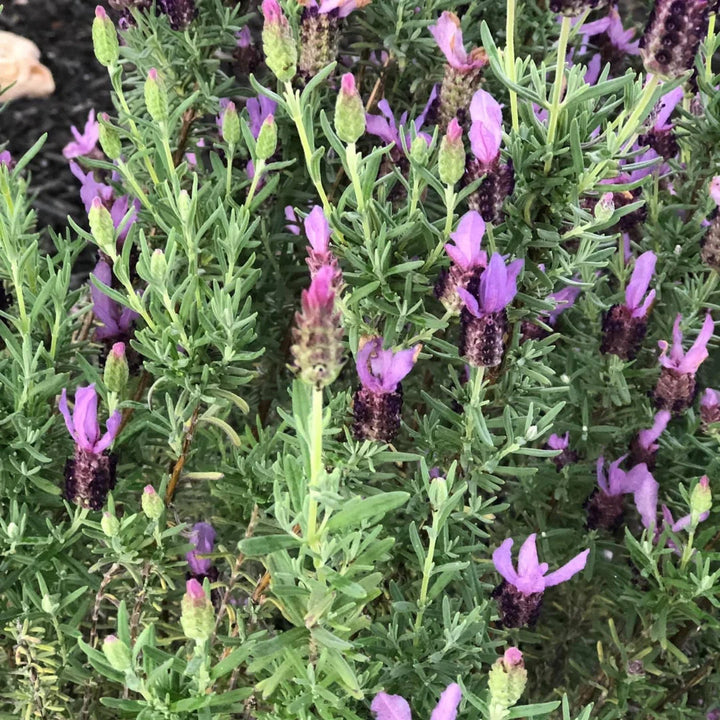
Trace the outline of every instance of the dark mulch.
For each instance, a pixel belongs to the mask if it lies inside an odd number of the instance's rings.
[[[34,41],[41,50],[43,63],[52,71],[56,85],[55,93],[48,98],[16,100],[0,114],[0,143],[8,140],[11,154],[17,158],[29,149],[43,133],[49,134],[44,147],[31,163],[32,188],[37,194],[33,204],[38,213],[40,227],[48,225],[59,231],[65,227],[67,214],[79,219],[85,215],[79,196],[79,184],[68,168],[68,163],[62,155],[62,148],[71,139],[70,124],[82,129],[90,109],[95,107],[98,112],[110,109],[109,82],[106,70],[94,58],[91,36],[91,26],[97,1],[93,0],[30,0],[24,5],[13,4],[13,0],[5,0],[5,8],[0,15],[0,29],[11,31]]]

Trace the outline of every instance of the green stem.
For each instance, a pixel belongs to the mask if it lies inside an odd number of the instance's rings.
[[[681,571],[685,570],[686,567],[692,557],[694,551],[693,547],[695,530],[691,528],[688,534],[688,540],[683,550],[683,553],[681,561]]]
[[[506,29],[505,71],[510,81],[516,84],[515,55],[515,30],[516,0],[507,0]],[[512,124],[513,131],[518,133],[519,127],[518,102],[516,93],[513,89],[509,89]]]
[[[556,66],[552,98],[549,116],[548,132],[547,136],[548,156],[545,161],[544,172],[546,176],[549,172],[552,164],[553,154],[553,144],[555,139],[561,106],[561,99],[564,80],[564,72],[566,61],[566,57],[568,40],[571,28],[571,18],[567,16],[563,16],[558,44]]]
[[[254,168],[255,172],[244,205],[245,208],[249,210],[252,201],[256,192],[263,171],[266,163],[265,160],[258,160]]]
[[[414,644],[417,645],[419,640],[419,630],[422,626],[422,622],[425,610],[427,606],[427,598],[430,580],[434,566],[434,556],[438,531],[437,525],[438,521],[438,513],[434,511],[432,527],[429,534],[429,544],[427,553],[423,567],[423,575],[418,603],[418,612],[414,626]]]
[[[368,240],[371,235],[371,231],[366,210],[366,205],[360,177],[358,169],[358,162],[362,156],[356,150],[355,143],[349,143],[346,150],[346,161],[348,174],[351,180],[356,198],[357,207],[361,217],[365,239]]]
[[[707,52],[705,60],[705,79],[706,83],[711,84],[713,76],[712,65],[713,54],[711,51],[711,47],[714,43],[715,36],[716,14],[712,13],[709,18],[706,44]]]
[[[471,453],[473,432],[475,420],[475,411],[480,405],[480,400],[484,376],[485,367],[473,367],[471,371],[471,377],[470,382],[471,386],[470,407],[470,412],[465,413],[465,438],[464,449],[465,455],[469,457]]]
[[[310,423],[310,460],[309,499],[307,541],[312,549],[317,543],[317,502],[313,495],[314,491],[319,489],[323,467],[322,463],[323,443],[323,395],[322,388],[313,387]]]
[[[455,201],[456,195],[453,186],[448,185],[445,190],[446,220],[443,233],[446,238],[449,237],[451,231],[454,218]]]
[[[226,175],[226,199],[230,197],[230,195],[232,184],[232,170],[234,150],[234,147],[231,143],[228,148],[227,160]]]

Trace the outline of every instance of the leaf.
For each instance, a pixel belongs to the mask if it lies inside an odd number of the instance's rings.
[[[357,525],[370,518],[378,516],[378,519],[387,513],[404,504],[409,499],[409,493],[401,491],[377,494],[368,498],[355,497],[346,502],[341,510],[332,516],[328,522],[327,529],[333,531],[353,525]]]
[[[549,702],[523,706],[517,706],[509,710],[508,719],[517,718],[531,717],[538,715],[550,713],[557,709],[560,705],[560,701],[553,701]]]
[[[238,550],[249,557],[260,557],[281,550],[299,547],[302,541],[300,537],[290,534],[284,535],[273,535],[261,536],[245,539],[238,543]]]

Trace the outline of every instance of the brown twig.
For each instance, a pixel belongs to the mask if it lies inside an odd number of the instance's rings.
[[[151,377],[147,371],[143,371],[137,388],[133,396],[133,401],[138,402],[144,391]],[[134,412],[134,408],[126,408],[123,410],[121,423],[117,434],[120,435],[130,420]]]
[[[258,603],[262,595],[269,585],[271,580],[271,575],[269,571],[266,571],[256,586],[251,597],[253,602]],[[299,536],[301,529],[299,524],[296,524],[293,528],[294,533]]]
[[[193,108],[189,108],[183,113],[182,120],[182,124],[179,135],[177,147],[173,156],[173,162],[176,167],[182,162],[184,156],[191,127],[194,121],[197,117]]]
[[[179,478],[187,458],[198,420],[200,409],[199,404],[195,409],[191,417],[183,440],[182,451],[173,468],[170,480],[167,487],[165,500],[168,506],[172,501]]]

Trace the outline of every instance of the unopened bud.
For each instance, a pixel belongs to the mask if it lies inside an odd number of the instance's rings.
[[[267,160],[274,154],[277,146],[277,127],[272,114],[266,117],[260,129],[256,143],[256,156],[258,160]]]
[[[104,383],[109,390],[120,395],[124,393],[126,389],[129,376],[129,371],[124,342],[116,342],[112,347],[107,357],[104,370]]]
[[[527,675],[521,651],[517,648],[511,647],[506,650],[502,658],[497,659],[489,671],[488,686],[490,691],[491,703],[504,708],[509,708],[516,704],[522,695],[527,682]]]
[[[53,601],[51,597],[47,594],[42,596],[41,603],[41,607],[44,612],[50,615],[54,615],[59,608],[59,604]]]
[[[429,148],[427,140],[422,135],[418,135],[412,142],[410,149],[410,161],[417,165],[425,165],[429,155]]]
[[[366,123],[365,110],[352,73],[347,73],[342,76],[340,92],[337,97],[335,113],[335,129],[340,139],[347,143],[354,143],[365,133]]]
[[[164,502],[151,485],[146,485],[141,498],[141,504],[143,511],[148,518],[152,520],[158,520],[161,516],[165,508]]]
[[[150,271],[154,280],[159,283],[164,283],[167,270],[167,263],[164,252],[160,249],[155,249],[150,259]]]
[[[455,117],[448,126],[447,134],[442,138],[438,158],[438,170],[441,181],[446,184],[451,186],[457,183],[462,177],[465,171],[466,155],[464,145],[462,139],[462,129]]]
[[[178,200],[178,208],[180,217],[185,227],[188,227],[190,223],[192,207],[192,200],[187,190],[181,190]]]
[[[95,197],[92,202],[88,215],[90,230],[93,237],[99,248],[106,254],[114,259],[116,256],[116,248],[115,229],[110,213],[105,207],[99,197]]]
[[[298,54],[296,40],[277,0],[262,0],[262,11],[264,18],[264,24],[262,33],[263,47],[267,65],[279,81],[284,82],[291,80],[296,75]]]
[[[115,27],[102,6],[98,5],[95,11],[95,16],[92,26],[92,36],[94,52],[97,59],[103,66],[107,67],[116,63],[119,57],[119,44]]]
[[[12,541],[17,541],[20,537],[20,527],[14,522],[12,521],[7,524],[7,534],[8,538]]]
[[[239,117],[234,103],[230,100],[223,111],[221,131],[224,141],[230,145],[237,145],[240,141],[241,134]]]
[[[712,492],[709,483],[709,477],[703,476],[693,489],[690,497],[691,523],[694,528],[700,521],[700,517],[711,510],[712,506]]]
[[[197,642],[204,642],[210,637],[214,630],[215,622],[214,610],[211,602],[203,587],[195,578],[186,582],[186,591],[181,603],[181,624],[184,634]]]
[[[118,534],[120,527],[119,519],[109,512],[104,512],[101,521],[101,527],[105,535],[110,538],[114,537]]]
[[[130,650],[127,645],[114,635],[108,635],[103,642],[103,652],[105,656],[112,668],[120,672],[125,672],[131,668],[131,655]]]
[[[436,477],[431,482],[429,490],[429,496],[432,508],[435,511],[439,510],[444,504],[448,497],[448,491],[446,479],[442,477]]]
[[[145,102],[148,112],[153,120],[158,123],[166,122],[168,115],[168,102],[166,92],[164,86],[159,77],[156,69],[152,68],[149,72],[144,87],[144,92]]]
[[[597,220],[603,222],[610,220],[615,210],[614,197],[612,193],[608,192],[608,193],[603,194],[596,204],[594,211],[594,215]]]
[[[119,136],[116,130],[110,123],[110,117],[105,113],[101,113],[99,123],[99,140],[104,153],[111,160],[117,160],[121,155],[122,150]]]

